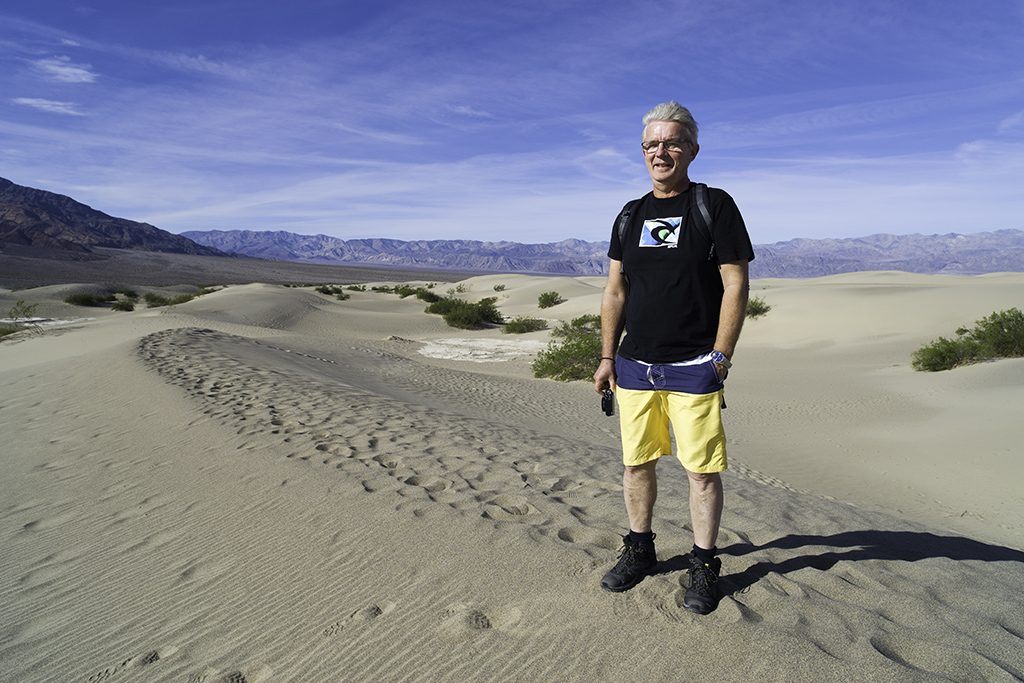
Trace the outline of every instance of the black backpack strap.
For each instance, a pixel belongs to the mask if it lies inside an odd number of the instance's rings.
[[[712,223],[709,208],[710,201],[707,184],[702,183],[694,183],[692,187],[694,194],[694,200],[693,205],[697,206],[698,212],[691,212],[695,219],[696,224],[700,226],[706,234],[711,244],[708,255],[708,260],[713,260],[715,256],[715,244],[714,235],[711,227]]]
[[[626,203],[620,213],[617,220],[617,232],[620,243],[620,249],[623,248],[625,233],[628,227],[631,216],[633,210],[640,201],[640,199],[635,199]]]
[[[632,212],[641,200],[635,199],[626,203],[618,216],[616,229],[620,244],[620,248],[624,253],[625,234],[630,222]],[[625,274],[624,266],[620,260],[620,272]]]

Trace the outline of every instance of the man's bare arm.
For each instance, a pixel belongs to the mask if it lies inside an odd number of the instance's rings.
[[[724,290],[720,313],[719,324],[714,348],[723,353],[727,358],[732,358],[745,319],[747,302],[749,294],[749,267],[747,261],[721,263],[720,270]]]
[[[615,356],[624,325],[624,313],[627,285],[621,270],[621,262],[611,258],[609,262],[608,279],[603,293],[601,309],[601,353],[602,359],[594,375],[595,391],[600,392],[606,388],[616,389],[616,380],[613,360]]]

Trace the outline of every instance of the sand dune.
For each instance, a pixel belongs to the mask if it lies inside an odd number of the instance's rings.
[[[812,280],[755,282],[773,310],[747,326],[728,389],[731,460],[722,537],[724,598],[717,612],[700,618],[681,609],[688,532],[684,477],[675,462],[664,462],[657,519],[659,571],[628,593],[614,596],[597,588],[624,533],[616,423],[599,412],[592,387],[532,379],[527,355],[484,361],[420,353],[428,343],[545,341],[549,332],[516,335],[452,330],[414,299],[360,291],[343,303],[306,289],[239,284],[169,309],[97,313],[94,320],[0,342],[0,430],[5,467],[0,490],[0,679],[23,681],[572,681],[703,678],[714,680],[1019,680],[1024,678],[1024,536],[1016,417],[1024,392],[1023,361],[1010,359],[935,375],[912,372],[908,355],[921,344],[991,312],[1020,304],[1024,275],[951,278],[871,273]],[[503,313],[561,320],[597,311],[602,281],[508,275],[464,280],[467,298],[497,296]],[[70,319],[55,290],[0,292],[0,311],[19,297]],[[536,295],[554,289],[568,301],[539,311]]]

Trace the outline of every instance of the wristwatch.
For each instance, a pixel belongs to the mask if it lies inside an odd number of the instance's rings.
[[[710,358],[712,362],[723,366],[727,369],[731,368],[732,364],[730,360],[721,352],[716,350],[713,350],[710,355]]]

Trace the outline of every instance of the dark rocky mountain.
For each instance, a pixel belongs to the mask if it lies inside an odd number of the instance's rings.
[[[306,236],[287,232],[229,231],[210,230],[181,233],[195,241],[227,252],[262,258],[317,263],[358,264],[455,269],[471,271],[526,272],[578,275],[604,274],[607,270],[606,243],[574,240],[543,244],[457,240],[418,240],[362,239],[344,240],[324,235]],[[756,259],[751,265],[752,277],[812,277],[866,270],[898,270],[921,273],[979,274],[989,272],[1024,271],[1024,230],[1003,230],[976,234],[914,235],[879,234],[858,238],[836,239],[799,239],[755,246]]]
[[[83,252],[88,252],[95,247],[214,256],[225,256],[223,252],[211,247],[198,244],[187,238],[167,232],[148,224],[110,216],[66,196],[19,185],[0,177],[0,243]]]

